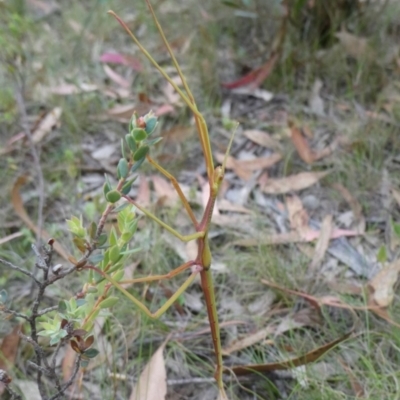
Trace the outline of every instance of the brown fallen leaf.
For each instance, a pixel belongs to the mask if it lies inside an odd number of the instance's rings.
[[[5,335],[2,341],[0,348],[0,370],[9,371],[13,368],[17,354],[20,340],[19,332],[22,331],[23,327],[22,324],[14,327],[14,329],[9,334]],[[4,392],[5,388],[4,384],[0,382],[0,396]]]
[[[304,136],[299,128],[295,126],[292,122],[289,122],[290,132],[290,136],[291,140],[297,151],[301,159],[308,164],[312,164],[315,160],[315,156],[314,153],[309,146],[307,139]]]
[[[38,125],[32,132],[32,139],[34,143],[38,143],[43,140],[44,137],[52,131],[56,127],[60,125],[60,118],[62,114],[62,110],[60,107],[56,107],[45,116]]]
[[[289,220],[291,228],[301,234],[302,231],[309,229],[309,217],[307,212],[304,208],[300,198],[296,194],[291,196],[286,196],[285,201],[288,212]]]
[[[0,245],[4,244],[16,238],[23,236],[25,234],[22,232],[16,232],[0,239]]]
[[[362,206],[355,197],[351,194],[349,190],[339,183],[334,183],[332,186],[339,192],[350,206],[354,215],[357,225],[356,230],[361,234],[365,233],[366,223],[365,219],[362,213]]]
[[[342,30],[342,31],[336,33],[335,35],[339,40],[340,43],[348,55],[358,60],[373,60],[374,56],[374,53],[368,42],[366,38],[356,36],[346,31]]]
[[[281,160],[282,158],[281,154],[277,153],[273,153],[268,157],[257,157],[253,159],[247,160],[240,160],[236,159],[232,156],[228,156],[227,161],[226,168],[234,170],[237,176],[244,180],[249,180],[253,175],[253,171],[260,171],[266,168],[269,168]],[[222,163],[224,159],[224,155],[218,152],[215,156],[218,162]]]
[[[248,335],[244,338],[240,340],[235,340],[222,350],[222,355],[230,355],[231,353],[239,351],[243,349],[251,346],[259,342],[264,340],[267,336],[274,333],[276,327],[268,326],[252,334]]]
[[[398,279],[400,270],[400,259],[398,259],[393,262],[387,266],[382,269],[377,275],[369,281],[368,286],[372,291],[370,299],[374,301],[378,306],[383,307],[388,307],[392,303],[394,296],[394,286]]]
[[[365,396],[365,392],[363,387],[360,381],[359,381],[354,373],[350,367],[343,359],[339,358],[339,361],[343,368],[346,372],[349,378],[350,383],[356,398],[362,398]]]
[[[281,143],[277,140],[273,138],[266,132],[258,130],[245,130],[242,134],[250,140],[257,144],[264,147],[276,150],[280,150],[282,147]]]
[[[165,363],[163,353],[165,346],[169,339],[168,337],[153,355],[148,363],[143,370],[136,385],[134,387],[130,395],[129,400],[164,400],[167,392],[167,388]]]
[[[327,215],[322,222],[321,227],[320,235],[318,239],[315,247],[315,251],[311,262],[307,272],[314,273],[321,263],[329,246],[329,242],[331,238],[332,230],[333,226],[332,225],[332,215]]]
[[[19,217],[28,227],[30,229],[35,232],[36,236],[39,232],[39,229],[33,222],[28,215],[24,207],[22,199],[19,191],[21,186],[25,184],[28,180],[26,176],[20,176],[16,181],[12,189],[11,194],[11,201],[13,206],[16,213]],[[63,258],[67,261],[69,261],[69,256],[66,250],[56,241],[55,241],[53,245],[54,250]],[[43,228],[40,233],[40,235],[45,238],[50,239],[51,237]]]
[[[292,243],[310,242],[318,239],[320,235],[320,231],[310,228],[307,230],[305,230],[300,233],[296,231],[291,231],[286,233],[267,235],[261,236],[257,238],[252,238],[240,239],[232,242],[233,246],[234,245],[245,247],[250,247],[257,246],[261,244],[267,244],[272,245]],[[335,239],[343,236],[348,237],[356,236],[359,234],[355,231],[338,229],[334,229],[331,233],[330,239]]]
[[[308,101],[310,109],[312,113],[318,116],[325,116],[324,106],[324,102],[320,95],[320,92],[323,86],[323,84],[321,80],[320,79],[316,79],[313,85],[310,96]]]
[[[391,191],[392,191],[392,195],[395,200],[398,207],[400,207],[400,191],[396,189],[392,188]]]
[[[129,103],[131,104],[117,105],[107,111],[108,115],[114,118],[126,119],[130,120],[133,114],[137,109],[138,108],[136,103]]]
[[[128,90],[131,86],[132,82],[128,80],[119,74],[114,70],[106,64],[103,64],[103,69],[108,78],[115,83],[120,86]]]
[[[145,176],[143,174],[141,177],[140,175],[139,186],[137,192],[136,199],[135,199],[138,203],[139,204],[145,206],[149,205],[151,202],[151,196],[149,184]]]
[[[157,195],[158,201],[162,201],[163,205],[172,207],[176,205],[179,200],[179,197],[176,191],[170,182],[166,179],[158,175],[152,175],[151,179],[153,183],[154,189]]]
[[[288,193],[293,191],[297,191],[305,189],[313,185],[328,174],[329,174],[329,171],[323,171],[319,172],[301,172],[301,173],[282,178],[272,179],[268,179],[261,187],[262,191],[268,194],[283,194]]]
[[[63,381],[66,382],[70,379],[73,373],[76,358],[77,354],[72,348],[70,345],[66,346],[66,350],[61,364],[61,369],[62,373]]]

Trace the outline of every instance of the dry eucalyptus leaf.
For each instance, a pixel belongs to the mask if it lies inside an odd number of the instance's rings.
[[[272,179],[268,179],[261,187],[262,191],[268,194],[283,194],[288,193],[292,191],[297,191],[305,189],[313,185],[328,174],[330,171],[322,171],[320,172],[304,172],[286,177],[282,178]]]
[[[400,259],[398,259],[393,262],[387,266],[382,269],[376,276],[369,281],[368,285],[372,290],[371,299],[378,305],[382,307],[387,307],[392,303],[394,296],[394,286],[397,281],[399,275],[400,269]]]
[[[134,387],[128,400],[164,400],[167,393],[167,378],[164,358],[163,353],[166,344],[169,339],[167,339],[158,349],[153,355],[148,363],[143,370],[136,385]]]
[[[331,237],[333,225],[332,224],[332,215],[327,215],[324,219],[321,226],[320,235],[317,241],[314,254],[310,265],[309,266],[309,271],[311,272],[315,271],[322,261],[325,255],[328,248]]]
[[[247,335],[246,337],[240,340],[236,340],[223,349],[222,352],[225,355],[230,355],[231,353],[239,351],[243,349],[251,346],[262,341],[269,335],[273,334],[276,328],[272,326],[268,326],[255,333]]]
[[[278,149],[278,151],[282,147],[279,141],[275,139],[269,134],[266,132],[258,130],[245,130],[243,133],[244,136],[255,143],[260,145],[261,146],[272,149]]]
[[[43,140],[44,137],[52,131],[52,129],[60,125],[60,118],[62,114],[62,110],[60,107],[56,107],[45,116],[32,133],[32,139],[34,143],[38,143]]]

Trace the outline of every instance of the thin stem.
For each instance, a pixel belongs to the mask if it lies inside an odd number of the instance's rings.
[[[34,274],[29,271],[17,266],[16,266],[13,264],[12,263],[0,258],[0,263],[12,269],[22,273],[28,276],[33,280],[39,285],[42,283],[36,278]]]

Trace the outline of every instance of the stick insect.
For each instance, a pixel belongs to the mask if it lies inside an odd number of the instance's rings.
[[[109,275],[103,272],[103,276],[134,303],[139,309],[152,318],[159,318],[170,307],[195,279],[196,275],[200,274],[202,288],[206,304],[216,361],[215,378],[217,382],[220,399],[226,399],[223,382],[223,366],[220,333],[211,268],[212,257],[208,237],[214,205],[224,178],[226,160],[233,141],[233,134],[230,140],[222,166],[214,167],[208,129],[204,117],[198,109],[192,93],[153,10],[149,0],[146,1],[154,21],[182,82],[184,91],[180,89],[177,85],[142,45],[119,16],[112,11],[108,11],[120,24],[134,41],[141,51],[161,74],[174,88],[194,115],[195,122],[205,161],[210,190],[209,198],[202,217],[200,221],[197,220],[189,203],[175,178],[147,154],[146,158],[149,163],[172,183],[195,229],[195,233],[187,235],[182,235],[139,204],[127,195],[121,193],[121,196],[140,210],[146,215],[183,242],[197,240],[198,250],[196,258],[183,264],[164,275],[156,275],[118,282]],[[171,278],[187,270],[191,270],[191,274],[180,287],[168,300],[163,306],[153,313],[141,302],[120,285],[124,283],[139,283],[157,281]]]

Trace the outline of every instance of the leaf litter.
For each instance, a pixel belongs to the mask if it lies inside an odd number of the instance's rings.
[[[312,125],[311,129],[302,124],[289,126],[289,145],[294,146],[298,156],[294,165],[286,169],[288,144],[280,133],[273,133],[279,128],[285,129],[289,119],[288,112],[279,108],[278,97],[268,91],[260,92],[250,85],[257,86],[273,70],[277,58],[270,57],[259,69],[255,69],[248,80],[233,82],[231,86],[241,87],[240,102],[246,103],[246,95],[260,101],[264,106],[261,112],[254,114],[251,105],[245,109],[250,110],[241,139],[243,152],[236,150],[228,160],[227,179],[230,185],[225,193],[238,193],[256,178],[256,185],[250,185],[244,201],[235,202],[225,197],[218,200],[215,230],[219,238],[227,236],[228,245],[245,246],[245,240],[253,246],[269,243],[281,244],[286,249],[290,243],[304,242],[310,244],[309,272],[319,273],[328,259],[334,257],[348,267],[345,284],[349,278],[356,282],[368,281],[364,284],[368,289],[368,305],[355,306],[342,300],[336,293],[309,295],[308,299],[318,305],[329,305],[333,307],[366,310],[375,312],[390,323],[394,323],[389,314],[389,308],[395,301],[394,290],[398,277],[397,261],[382,263],[380,271],[371,278],[372,262],[366,258],[362,248],[367,246],[364,239],[368,219],[377,217],[364,214],[356,193],[341,184],[333,186],[346,202],[333,209],[319,204],[311,213],[304,204],[304,196],[314,193],[318,203],[324,201],[322,191],[328,191],[335,166],[332,155],[340,158],[343,154],[336,152],[341,144],[339,139],[340,125],[334,126],[335,121],[344,115],[330,115],[340,109],[332,108],[331,100],[325,96],[326,85],[321,91],[321,82],[326,83],[325,79],[315,80],[308,97],[308,105],[316,120],[306,121]],[[141,179],[141,186],[135,187],[141,203],[149,205],[159,201],[159,206],[176,207],[177,199],[168,181],[154,179],[150,175],[149,180]],[[127,88],[130,83],[125,77],[123,66],[136,72],[142,68],[140,63],[121,53],[109,55],[102,53],[101,62],[115,65],[105,69],[117,73],[111,83]],[[343,31],[336,34],[340,45],[351,58],[370,61],[369,44],[366,39]],[[142,104],[135,95],[126,91],[125,104],[117,104],[109,109],[105,119],[124,122],[141,107],[148,107],[149,103]],[[162,113],[172,113],[181,106],[168,87],[163,87],[159,98],[151,101],[150,106]],[[53,93],[72,96],[96,90],[101,95],[106,95],[106,89],[97,82],[86,88],[82,85],[61,83],[58,87],[52,87]],[[267,368],[286,368],[310,362],[339,343],[338,339],[321,350],[287,361],[280,361]],[[282,199],[285,195],[292,198],[298,196],[300,203],[294,211],[283,206],[278,218],[271,217],[271,199]],[[205,195],[206,188],[194,183],[193,176],[177,177],[184,182],[185,195],[195,191],[193,204],[201,207],[201,197]],[[243,336],[242,340],[254,341],[252,345],[263,342],[264,328],[268,332],[277,328],[264,320],[265,326]],[[326,147],[314,146],[320,139],[318,131],[314,129],[316,125],[331,128],[335,133]],[[394,119],[376,109],[363,112],[365,116],[392,124]],[[337,227],[344,207],[354,217],[347,230]],[[282,317],[282,328],[291,329],[294,316],[292,310],[286,310]],[[24,218],[24,208],[18,205],[23,201],[14,193],[17,213],[28,227],[35,229],[33,225]],[[52,127],[58,126],[57,118],[53,118],[49,128],[45,126],[39,138],[40,144],[51,132]],[[184,257],[195,254],[196,250],[188,245],[176,252]],[[352,104],[343,102],[343,110],[354,111]],[[392,189],[391,196],[399,203],[397,189]],[[199,299],[192,301],[194,309],[199,310]],[[277,160],[269,165],[267,159],[275,156]],[[230,116],[236,119],[234,103]],[[159,365],[165,363],[158,352]],[[276,300],[270,307],[274,307],[280,302]],[[244,153],[252,157],[242,159]],[[349,146],[339,151],[349,151]],[[175,242],[170,248],[177,249]],[[236,372],[242,372],[239,366]],[[109,87],[110,92],[116,89]],[[107,158],[104,153],[101,158]]]

